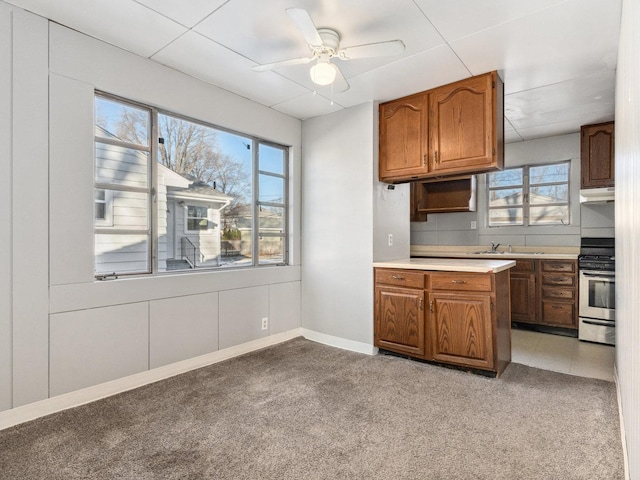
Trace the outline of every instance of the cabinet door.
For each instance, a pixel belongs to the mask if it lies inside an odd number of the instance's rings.
[[[425,294],[423,290],[382,286],[376,286],[375,290],[374,325],[374,343],[377,347],[400,353],[404,353],[421,357],[425,355],[425,329],[424,302]]]
[[[536,316],[536,275],[533,273],[512,273],[510,279],[511,316],[511,320],[514,322],[537,323]]]
[[[428,147],[428,102],[429,94],[423,93],[385,103],[380,105],[379,132],[379,177],[381,181],[396,181],[416,179],[428,173],[428,163],[427,159]]]
[[[614,186],[614,122],[592,125],[588,125],[581,127],[581,188],[605,187]]]
[[[492,329],[492,299],[490,295],[476,294],[464,294],[430,293],[429,300],[430,334],[432,341],[433,360],[440,362],[485,369],[494,369],[494,359]]]
[[[432,149],[430,156],[431,171],[437,173],[474,172],[503,167],[501,148],[498,152],[498,135],[502,141],[503,119],[496,120],[496,101],[499,94],[495,92],[497,75],[490,73],[468,79],[435,89],[430,112],[431,132],[430,144]]]

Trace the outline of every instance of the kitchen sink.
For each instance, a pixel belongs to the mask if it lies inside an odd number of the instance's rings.
[[[486,250],[488,251],[484,251],[472,252],[475,254],[502,254],[506,253],[502,251],[498,251]]]

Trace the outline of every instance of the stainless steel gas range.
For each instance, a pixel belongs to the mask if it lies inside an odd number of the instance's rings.
[[[582,238],[578,263],[580,276],[579,285],[579,339],[582,340],[612,345],[615,343],[615,238]]]

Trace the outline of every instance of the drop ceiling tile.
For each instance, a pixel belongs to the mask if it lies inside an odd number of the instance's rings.
[[[51,19],[59,23],[142,56],[149,57],[176,38],[188,30],[185,27],[131,0],[93,1],[88,5],[80,7],[77,0],[11,0],[15,5]]]
[[[587,76],[534,89],[507,95],[505,99],[505,114],[515,129],[519,130],[567,122],[574,122],[574,132],[578,132],[581,125],[613,119],[614,113],[615,71],[611,70],[599,74]]]
[[[443,37],[449,42],[522,17],[536,12],[565,1],[566,0],[542,0],[530,1],[494,0],[487,2],[480,2],[476,0],[415,0],[415,2]]]
[[[567,0],[561,4],[461,39],[451,43],[452,47],[474,75],[495,69],[504,71],[505,93],[511,93],[567,80],[601,71],[614,69],[616,64],[620,13],[620,1],[588,0]],[[597,41],[594,41],[594,32],[597,32]]]
[[[256,2],[252,0],[235,0],[226,4],[197,26],[195,30],[236,52],[260,64],[311,56],[311,50],[284,10],[290,6],[307,9],[317,28],[333,28],[341,35],[341,47],[347,47],[398,39],[405,43],[404,57],[443,44],[442,38],[411,0],[396,0],[392,2],[378,2],[373,9],[369,0],[329,1],[317,2],[308,0],[293,2],[289,0],[272,0],[268,2]],[[380,57],[373,59],[362,59],[345,62],[339,61],[342,73],[348,78],[388,63],[396,61],[398,57]]]
[[[302,96],[294,98],[285,102],[272,106],[272,108],[283,113],[303,120],[310,118],[335,112],[343,109],[344,107],[335,102],[332,104],[330,100],[318,94],[309,93]]]
[[[177,2],[174,0],[134,0],[153,10],[174,20],[179,23],[188,27],[192,27],[228,1],[226,0],[190,0],[187,2]]]
[[[250,68],[256,64],[245,58],[237,55],[220,45],[194,32],[189,32],[153,56],[152,59],[166,65],[232,92],[268,106],[308,93],[308,90],[292,82],[273,72],[255,72]]]
[[[574,122],[561,122],[552,124],[518,130],[519,135],[525,140],[531,140],[553,136],[576,133]]]
[[[447,84],[470,76],[468,71],[448,46],[443,45],[362,74],[350,79],[351,88],[346,93],[335,94],[335,100],[345,106],[354,106],[372,99],[383,102]]]

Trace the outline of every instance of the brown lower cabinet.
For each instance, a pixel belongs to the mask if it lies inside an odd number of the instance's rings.
[[[578,326],[578,272],[576,260],[523,259],[516,261],[516,266],[511,271],[511,321],[536,325],[565,328],[577,330]]]
[[[500,375],[511,359],[509,300],[509,270],[494,273],[441,272],[375,268],[374,343],[378,348],[430,361],[485,371]]]

